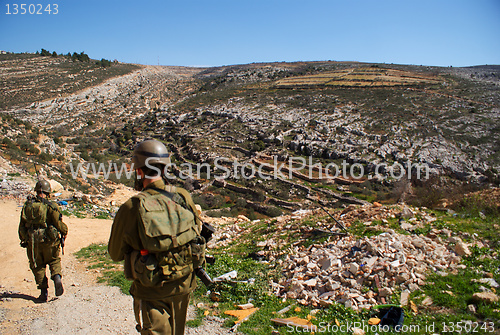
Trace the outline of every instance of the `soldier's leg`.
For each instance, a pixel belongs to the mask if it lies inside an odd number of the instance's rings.
[[[61,259],[60,256],[60,249],[59,245],[55,245],[57,246],[51,246],[44,249],[44,257],[46,261],[46,262],[49,266],[51,277],[52,279],[55,275],[59,275],[62,277]]]
[[[177,296],[171,298],[171,302],[174,313],[173,316],[174,322],[172,326],[173,331],[172,334],[179,335],[185,334],[184,333],[188,307],[189,306],[190,294],[181,295]]]
[[[40,301],[45,302],[48,300],[48,281],[47,277],[44,277],[40,286],[40,294],[38,298],[36,298]]]
[[[30,248],[29,246],[27,252],[30,268],[34,276],[36,284],[38,289],[48,289],[48,281],[45,274],[46,270],[46,266],[44,262],[43,255],[39,252],[33,253],[29,250]]]
[[[165,334],[180,335],[184,334],[187,311],[189,303],[189,294],[177,296],[158,301],[142,301],[141,307],[142,313],[142,327],[141,334]]]
[[[171,307],[161,301],[148,301],[142,300],[140,306],[141,310],[142,322],[142,327],[140,333],[144,335],[158,335],[173,334],[171,325],[169,319],[170,321],[172,310],[171,312]]]
[[[64,291],[62,283],[62,276],[61,271],[62,273],[61,264],[60,251],[59,245],[54,246],[46,247],[44,257],[49,266],[50,271],[51,275],[51,279],[54,281],[55,291],[56,296],[62,295]]]

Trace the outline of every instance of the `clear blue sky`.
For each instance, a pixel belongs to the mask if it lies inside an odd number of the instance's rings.
[[[500,64],[500,0],[300,0],[180,0],[176,1],[82,0],[36,0],[31,4],[58,4],[58,14],[29,14],[29,1],[25,0],[27,14],[7,14],[7,3],[11,13],[15,11],[13,1],[0,0],[0,50],[15,52],[34,52],[42,48],[60,53],[83,51],[96,60],[103,58],[143,64],[210,66],[259,62],[333,60],[445,66],[465,66],[487,64]]]

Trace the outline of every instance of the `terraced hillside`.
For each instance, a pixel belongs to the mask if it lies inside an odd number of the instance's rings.
[[[92,62],[73,61],[70,57],[63,56],[53,57],[43,57],[32,54],[15,55],[3,53],[0,57],[0,89],[5,93],[0,96],[0,110],[7,110],[14,107],[22,107],[32,103],[71,94],[90,86],[97,85],[110,78],[126,74],[140,68],[140,66],[131,64],[115,64],[110,67],[103,67]]]
[[[194,191],[196,201],[212,215],[274,216],[283,212],[314,206],[317,201],[332,206],[369,201],[391,202],[424,198],[427,205],[438,204],[442,189],[457,190],[464,185],[498,184],[500,167],[500,91],[498,67],[448,68],[343,62],[301,62],[253,64],[202,69],[149,66],[62,97],[25,103],[4,114],[4,153],[14,155],[21,161],[42,158],[44,166],[62,181],[88,192],[105,192],[101,177],[70,182],[70,168],[84,162],[126,162],[135,143],[146,138],[156,138],[165,142],[173,153],[175,183]],[[429,171],[430,181],[412,176],[417,168],[415,163]],[[26,150],[15,151],[9,141],[17,143],[27,138]],[[393,177],[410,170],[412,180]],[[340,168],[337,175],[331,168],[334,163]],[[20,122],[24,128],[14,130]],[[259,172],[259,179],[251,173]]]
[[[2,123],[0,132],[2,139],[2,155],[9,160],[14,162],[24,170],[34,174],[34,161],[48,173],[72,189],[78,189],[92,193],[106,192],[109,188],[101,180],[72,179],[68,165],[108,159],[119,159],[135,146],[136,136],[132,137],[130,133],[123,134],[117,145],[108,139],[116,127],[122,127],[132,120],[159,108],[163,104],[173,103],[184,98],[186,94],[196,86],[190,78],[192,73],[197,73],[199,69],[176,67],[152,67],[115,63],[108,67],[104,68],[92,62],[78,62],[62,56],[56,58],[31,55],[16,55],[8,54],[0,64],[1,73],[0,78],[8,91],[18,92],[15,98],[7,96],[4,101],[10,101],[9,105],[2,113]],[[15,80],[29,69],[41,68],[34,77],[36,82],[28,81],[24,85]],[[40,96],[39,100],[33,100],[33,96]]]
[[[279,80],[275,83],[276,87],[281,88],[307,87],[314,86],[330,86],[353,87],[382,87],[405,86],[413,86],[425,84],[431,85],[434,84],[440,84],[441,82],[437,76],[419,74],[414,72],[398,70],[387,68],[361,67],[309,75],[291,77]]]
[[[372,64],[322,62],[290,64],[253,64],[205,70],[196,76],[203,83],[199,91],[178,104],[159,110],[129,124],[126,130],[135,129],[136,133],[158,138],[170,144],[177,157],[177,164],[193,164],[192,169],[196,171],[195,163],[207,163],[211,168],[197,175],[195,185],[210,185],[200,200],[209,208],[217,208],[222,203],[230,206],[235,213],[247,207],[264,213],[274,206],[282,210],[301,208],[322,199],[331,205],[354,202],[353,195],[362,200],[396,201],[402,197],[412,198],[427,188],[458,184],[460,180],[477,183],[498,182],[499,160],[499,87],[493,76],[479,71],[465,79],[465,72],[475,70]],[[340,167],[344,160],[349,164],[347,170],[356,163],[361,164],[365,172],[373,174],[377,165],[386,164],[382,178],[399,171],[396,162],[407,169],[408,163],[424,165],[432,175],[448,176],[431,182],[416,180],[404,182],[367,176],[359,179],[332,177],[318,178],[313,165],[335,163]],[[234,162],[251,167],[260,167],[264,161],[276,167],[287,163],[291,157],[303,157],[307,163],[290,178],[286,170],[270,180],[241,178],[241,171],[233,170]],[[222,162],[232,170],[225,183],[213,182],[216,164]],[[339,81],[341,76],[346,77],[342,85],[327,85],[332,80]],[[262,169],[273,175],[273,169]]]

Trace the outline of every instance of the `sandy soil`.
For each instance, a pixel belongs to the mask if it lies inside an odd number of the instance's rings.
[[[0,200],[0,208],[3,218],[0,222],[0,231],[2,235],[0,242],[0,301],[0,334],[137,334],[132,309],[132,298],[121,293],[118,288],[96,283],[97,270],[89,271],[72,253],[92,243],[108,242],[112,220],[63,218],[69,229],[65,250],[65,255],[62,256],[64,294],[60,297],[55,297],[52,281],[49,281],[49,301],[45,303],[38,303],[34,300],[39,294],[29,267],[25,249],[20,247],[17,231],[22,204],[11,200],[5,201]],[[185,334],[229,334],[228,329],[221,328],[221,320],[213,317],[205,320],[202,326],[187,330]]]

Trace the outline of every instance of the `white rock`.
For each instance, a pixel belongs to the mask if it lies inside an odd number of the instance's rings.
[[[323,307],[328,307],[334,304],[333,303],[333,302],[329,300],[320,299],[319,302],[319,304]]]
[[[424,247],[425,243],[422,239],[418,238],[414,239],[410,242],[417,248],[421,248]]]
[[[396,267],[400,266],[400,262],[399,260],[395,260],[395,261],[389,263],[392,267]]]
[[[474,279],[471,281],[476,282],[477,282],[485,284],[488,284],[490,287],[497,288],[499,287],[499,284],[492,278],[483,278],[479,279]]]
[[[428,306],[432,305],[433,301],[432,300],[430,297],[426,297],[422,302],[421,304],[424,306]]]
[[[447,242],[451,243],[455,243],[462,242],[461,238],[454,236],[450,236],[447,240]]]
[[[356,335],[365,335],[365,331],[362,329],[358,328],[354,328],[353,331],[353,333],[351,334]]]
[[[397,283],[401,283],[405,282],[410,279],[410,275],[407,273],[401,273],[396,276],[396,281]]]
[[[314,263],[310,262],[312,263],[308,263],[306,267],[310,270],[319,270],[318,266]]]
[[[324,293],[319,296],[319,299],[327,299],[332,296],[335,296],[336,294],[337,293],[333,291],[329,291]]]
[[[456,243],[454,250],[457,254],[458,255],[463,256],[467,256],[471,254],[471,253],[467,245],[467,244],[464,243],[460,241],[461,242]]]
[[[317,283],[317,279],[315,278],[311,278],[313,279],[310,279],[304,282],[304,285],[311,287],[315,287]]]
[[[386,287],[382,288],[379,292],[379,295],[382,297],[386,297],[391,295],[392,294],[392,290],[390,288]]]
[[[378,259],[378,256],[374,256],[370,258],[366,261],[365,266],[369,268],[370,268],[375,264]]]
[[[402,211],[400,215],[402,218],[407,219],[412,218],[414,215],[413,211],[409,208],[405,206]]]
[[[349,266],[349,270],[352,274],[356,274],[359,270],[359,265],[356,263],[351,263]]]
[[[333,263],[331,259],[327,257],[323,257],[325,258],[321,258],[318,262],[319,267],[320,265],[321,270],[327,270],[331,267]]]
[[[292,280],[292,282],[290,286],[289,291],[299,293],[303,291],[304,289],[303,283],[302,281]]]
[[[467,307],[467,311],[472,314],[475,314],[476,312],[476,306],[472,304],[469,304]]]
[[[407,306],[408,304],[410,292],[406,291],[402,291],[404,292],[401,292],[400,301],[400,305],[403,306]]]
[[[495,294],[492,292],[482,292],[478,293],[474,293],[472,297],[472,300],[475,301],[483,302],[487,304],[489,304],[500,301],[499,300],[499,297]]]

